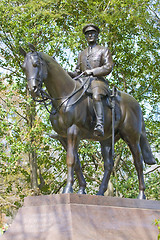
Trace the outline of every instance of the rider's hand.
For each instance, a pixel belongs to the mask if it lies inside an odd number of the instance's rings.
[[[93,74],[92,70],[85,70],[84,74],[88,76],[94,75]]]

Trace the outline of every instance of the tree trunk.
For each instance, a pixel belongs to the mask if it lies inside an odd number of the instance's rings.
[[[34,146],[34,144],[36,140],[34,134],[32,132],[32,128],[34,128],[35,119],[36,113],[35,103],[33,100],[30,105],[28,105],[27,109],[28,117],[29,121],[28,122],[30,131],[31,129],[30,144],[30,150],[29,155],[30,171],[31,187],[35,195],[36,194],[37,194],[38,189],[37,168],[37,155]]]
[[[36,191],[38,188],[37,172],[37,157],[35,151],[32,150],[31,154],[30,152],[29,154],[30,170],[31,186],[32,189]]]

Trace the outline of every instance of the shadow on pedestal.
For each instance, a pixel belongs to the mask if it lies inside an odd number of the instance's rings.
[[[127,199],[108,197],[86,195],[68,194],[58,194],[60,195],[55,195],[31,197],[27,197],[24,202],[24,206],[19,210],[11,226],[0,240],[136,240],[134,239],[143,240],[153,240],[157,239],[158,231],[156,227],[151,223],[156,219],[160,218],[160,201],[155,201],[132,199]]]

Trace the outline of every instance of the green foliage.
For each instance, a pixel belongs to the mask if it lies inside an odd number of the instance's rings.
[[[148,197],[148,199],[157,200],[159,200],[160,198],[160,190],[159,186],[160,172],[159,170],[155,170],[154,173],[150,173],[149,177],[146,178],[146,193]]]
[[[41,1],[31,0],[1,0],[0,6],[0,100],[0,193],[3,210],[7,213],[19,207],[25,196],[37,194],[61,193],[66,180],[66,153],[60,144],[49,137],[52,131],[48,114],[42,105],[34,104],[28,92],[24,75],[22,69],[23,58],[19,53],[19,45],[28,51],[27,46],[28,41],[35,45],[38,51],[42,51],[55,56],[65,69],[74,69],[77,60],[78,52],[86,47],[85,39],[82,33],[82,27],[86,24],[92,22],[100,26],[101,31],[99,39],[100,44],[109,46],[113,55],[115,66],[113,72],[109,78],[110,86],[115,85],[121,90],[128,92],[138,100],[142,108],[145,118],[148,139],[152,146],[154,153],[158,153],[160,144],[159,133],[159,103],[160,97],[159,74],[159,30],[158,1],[136,0],[119,1],[115,0],[99,0],[91,1],[79,0],[75,1],[69,0],[45,0]],[[136,171],[132,161],[131,153],[126,145],[121,140],[115,147],[115,165],[111,179],[114,189],[115,196],[136,198],[138,192],[138,184]],[[104,169],[99,144],[95,142],[81,141],[79,152],[83,171],[87,182],[87,193],[95,194],[101,181]],[[146,194],[148,199],[160,200],[159,181],[159,170],[146,175]],[[74,190],[78,190],[77,180],[75,181]],[[38,186],[41,190],[35,193]],[[157,157],[157,165],[160,161]]]
[[[156,218],[154,222],[152,222],[156,225],[154,226],[157,226],[159,234],[158,232],[158,238],[156,239],[160,240],[160,219],[157,220]]]

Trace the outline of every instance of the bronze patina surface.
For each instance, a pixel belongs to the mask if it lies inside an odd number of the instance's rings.
[[[98,39],[98,35],[100,31],[99,27],[93,24],[88,24],[83,28],[83,32],[88,43],[88,47],[83,51],[79,53],[77,66],[74,72],[69,72],[70,76],[72,77],[76,77],[83,72],[84,73],[84,77],[82,77],[81,81],[84,82],[89,75],[90,77],[90,88],[92,95],[93,101],[93,105],[95,112],[96,120],[96,124],[94,128],[94,134],[98,136],[103,136],[104,134],[104,116],[103,103],[102,101],[103,97],[109,96],[108,82],[105,77],[111,73],[113,66],[113,62],[110,50],[107,47],[98,45],[97,43]]]
[[[29,45],[31,52],[27,53],[21,48],[20,50],[25,58],[23,68],[27,78],[29,89],[33,98],[40,97],[45,102],[48,98],[52,103],[52,110],[50,111],[50,120],[53,128],[57,135],[53,136],[61,142],[67,152],[67,184],[63,193],[73,193],[74,173],[75,170],[80,187],[78,193],[85,194],[86,182],[83,175],[78,154],[78,149],[80,140],[85,139],[99,141],[101,145],[101,150],[104,163],[104,173],[101,185],[97,194],[102,196],[107,189],[108,183],[114,164],[112,150],[113,152],[112,134],[116,143],[121,138],[126,142],[133,156],[135,166],[137,171],[139,183],[139,199],[146,199],[144,194],[145,186],[143,172],[143,161],[148,165],[156,164],[147,139],[144,121],[141,109],[139,103],[129,94],[117,90],[115,98],[116,106],[115,116],[114,133],[112,128],[113,116],[114,112],[110,107],[107,100],[108,96],[103,95],[103,98],[98,100],[97,109],[95,106],[95,100],[93,96],[95,92],[92,91],[92,97],[86,93],[87,88],[94,83],[102,82],[96,89],[97,99],[102,94],[101,90],[105,90],[102,86],[105,82],[99,79],[111,71],[112,65],[111,56],[108,49],[95,45],[96,50],[90,60],[91,69],[85,68],[85,62],[82,58],[86,59],[86,50],[80,54],[79,58],[82,63],[82,67],[78,68],[81,73],[84,69],[85,79],[83,84],[73,78],[58,64],[56,60],[44,53],[37,52],[34,46]],[[101,134],[95,134],[95,127],[97,130],[97,121],[98,117],[104,128]],[[99,55],[105,64],[100,66]],[[42,83],[46,85],[47,93],[43,90]],[[103,57],[108,55],[108,61]],[[92,39],[92,34],[91,34],[88,40]],[[91,32],[96,32],[90,29]],[[96,40],[94,35],[93,40]],[[86,28],[84,32],[88,29]]]

